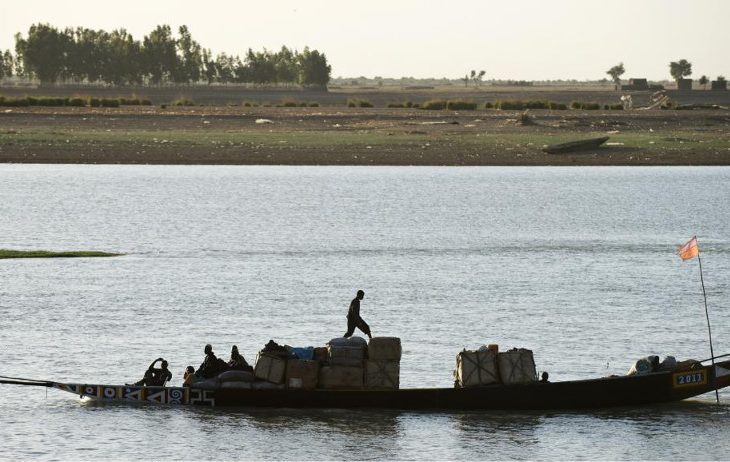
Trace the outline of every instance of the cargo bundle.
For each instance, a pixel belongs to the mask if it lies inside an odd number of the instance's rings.
[[[326,343],[326,347],[309,347],[301,348],[279,345],[271,341],[259,352],[252,379],[280,387],[308,390],[319,388],[326,389],[347,389],[360,388],[399,389],[400,361],[402,350],[400,339],[395,337],[380,337],[372,338],[369,343],[361,337],[335,338]],[[237,385],[243,388],[251,385]]]
[[[515,349],[505,352],[499,352],[497,344],[496,345],[482,346],[479,350],[471,351],[464,350],[456,355],[456,368],[454,372],[455,387],[467,388],[498,384],[508,385],[513,384],[535,382],[537,378],[535,365],[532,351],[525,349]]]

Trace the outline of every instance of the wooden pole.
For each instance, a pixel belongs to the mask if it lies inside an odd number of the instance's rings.
[[[711,334],[711,329],[708,311],[706,293],[703,278],[702,268],[700,255],[698,251],[697,255],[698,259],[700,272],[701,282],[703,293],[705,310],[707,323],[709,340],[711,355],[713,379],[713,387],[715,388],[716,398],[717,403],[719,404],[719,393],[715,384],[716,380],[715,379],[716,371],[714,353]]]

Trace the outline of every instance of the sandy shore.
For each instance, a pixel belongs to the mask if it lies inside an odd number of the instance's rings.
[[[334,107],[292,108],[228,106],[201,106],[178,108],[153,106],[102,109],[82,108],[0,108],[0,162],[11,163],[194,164],[389,165],[730,165],[730,113],[722,110],[586,111],[530,111],[532,124],[517,123],[519,112],[490,110],[462,111],[427,111],[415,109],[354,108]],[[607,146],[582,153],[552,155],[541,152],[544,145],[603,135],[611,136]]]

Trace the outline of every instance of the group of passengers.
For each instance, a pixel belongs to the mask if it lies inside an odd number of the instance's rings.
[[[230,360],[226,362],[216,357],[209,343],[204,348],[205,357],[200,367],[196,370],[191,366],[187,366],[184,376],[183,386],[189,386],[196,381],[214,377],[229,370],[236,370],[253,372],[253,369],[239,352],[236,344],[232,347]],[[357,327],[370,338],[372,338],[370,327],[360,316],[360,303],[364,296],[364,290],[358,290],[355,297],[349,305],[347,316],[347,331],[343,336],[348,338],[352,336]],[[145,373],[144,378],[133,385],[140,386],[164,386],[166,382],[172,379],[172,373],[167,369],[168,363],[162,358],[157,358],[149,367]],[[161,360],[161,368],[154,368],[155,364]]]
[[[216,357],[210,344],[207,344],[204,349],[205,357],[199,368],[196,371],[193,366],[187,366],[183,376],[184,379],[183,386],[189,386],[195,381],[214,377],[225,371],[234,370],[253,372],[253,368],[248,364],[244,357],[240,354],[236,345],[232,347],[230,359],[228,362]],[[141,380],[135,383],[136,386],[163,386],[172,379],[172,374],[168,368],[168,362],[162,358],[158,358],[152,362]],[[160,368],[154,366],[159,362],[161,362]]]

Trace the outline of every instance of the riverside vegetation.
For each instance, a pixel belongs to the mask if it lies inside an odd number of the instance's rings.
[[[53,258],[94,257],[111,257],[124,255],[119,253],[111,253],[96,251],[64,251],[58,252],[34,250],[14,250],[0,249],[0,259],[23,258]]]

